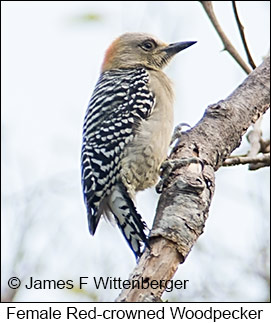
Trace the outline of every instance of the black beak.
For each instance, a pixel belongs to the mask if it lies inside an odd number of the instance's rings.
[[[166,51],[169,56],[172,56],[185,49],[191,46],[197,42],[195,41],[189,41],[185,42],[179,42],[170,44],[162,50]]]

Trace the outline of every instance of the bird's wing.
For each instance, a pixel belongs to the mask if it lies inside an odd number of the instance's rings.
[[[132,141],[142,120],[146,119],[151,113],[155,104],[154,94],[150,90],[148,85],[149,79],[149,73],[143,68],[127,70],[113,70],[104,72],[99,79],[89,104],[84,122],[83,133],[83,141],[81,161],[82,165],[82,181],[84,198],[88,213],[90,234],[94,234],[100,217],[99,206],[104,197],[110,194],[113,185],[115,184],[117,176],[120,170],[120,162],[126,145]]]

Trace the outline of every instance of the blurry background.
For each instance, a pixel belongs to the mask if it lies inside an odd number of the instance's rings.
[[[135,265],[134,256],[118,230],[105,221],[101,222],[94,237],[89,235],[85,208],[83,202],[80,178],[80,156],[82,124],[87,105],[98,77],[105,50],[113,39],[126,31],[144,31],[155,35],[166,42],[197,40],[197,44],[177,56],[166,71],[175,84],[176,95],[175,114],[175,124],[186,122],[192,126],[199,121],[208,105],[226,97],[243,81],[246,75],[223,48],[222,44],[199,2],[143,1],[119,2],[115,1],[23,2],[2,2],[2,181],[2,298],[18,301],[113,301],[121,290],[96,290],[93,285],[81,290],[28,290],[20,287],[14,295],[7,285],[7,280],[12,276],[18,276],[25,284],[31,275],[36,279],[72,280],[76,283],[80,276],[113,277],[128,278]],[[267,301],[269,297],[269,237],[270,233],[269,210],[269,169],[265,168],[254,172],[247,170],[247,165],[221,169],[216,173],[216,189],[204,233],[199,239],[184,264],[179,267],[174,279],[190,279],[188,289],[164,294],[163,298],[172,301]],[[237,4],[253,58],[258,65],[269,50],[270,25],[269,1],[238,2]],[[215,11],[226,33],[245,59],[242,45],[229,0],[214,3]],[[138,210],[151,228],[158,197],[153,188],[139,194],[137,198]],[[263,119],[263,138],[269,138],[269,111]],[[242,144],[235,153],[246,153],[250,146],[244,136]]]

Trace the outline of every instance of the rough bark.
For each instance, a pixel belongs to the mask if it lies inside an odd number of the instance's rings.
[[[191,249],[198,238],[203,232],[215,186],[214,174],[233,150],[239,146],[243,135],[251,124],[256,122],[261,115],[269,108],[270,102],[270,60],[268,56],[262,64],[253,71],[245,80],[230,96],[207,108],[203,117],[196,126],[182,135],[170,157],[172,159],[197,157],[201,162],[197,164],[190,163],[173,171],[167,181],[159,200],[153,226],[150,237],[150,248],[145,251],[129,279],[133,280],[154,281],[171,280],[180,263],[184,262]],[[116,300],[120,302],[143,301],[150,302],[159,301],[166,286],[165,282],[162,288],[132,289],[124,289]]]

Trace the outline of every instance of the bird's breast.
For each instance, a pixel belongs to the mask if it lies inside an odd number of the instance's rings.
[[[151,72],[155,75],[150,74],[150,90],[154,93],[155,99],[155,105],[151,114],[147,119],[142,121],[133,141],[127,145],[124,158],[122,160],[121,174],[122,180],[132,195],[136,192],[153,186],[157,183],[159,175],[161,163],[166,159],[172,134],[173,122],[173,95],[170,81],[163,72]]]

